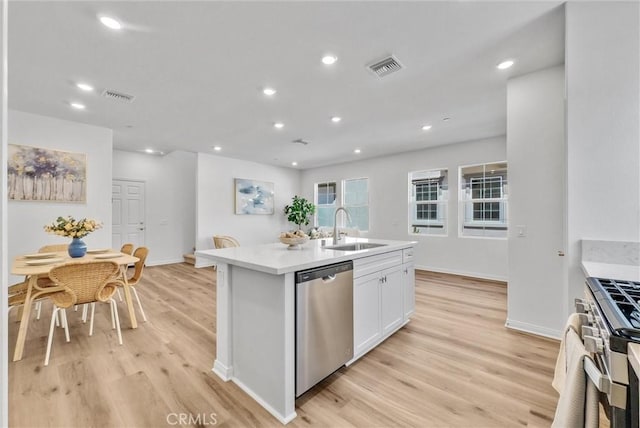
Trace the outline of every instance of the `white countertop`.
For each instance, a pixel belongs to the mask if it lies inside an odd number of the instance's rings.
[[[398,250],[412,247],[417,243],[413,241],[403,241],[357,238],[347,237],[341,241],[339,245],[357,242],[366,242],[384,244],[384,246],[358,251],[341,251],[329,249],[321,246],[321,240],[311,240],[299,249],[289,250],[287,246],[281,243],[234,247],[221,249],[199,250],[195,252],[196,256],[203,257],[226,263],[272,274],[279,275],[320,266]],[[326,239],[327,246],[331,246],[331,239]]]
[[[582,269],[587,277],[594,277],[610,279],[633,281],[640,281],[640,266],[627,264],[604,263],[588,261],[582,261]]]
[[[586,277],[593,277],[618,280],[635,281],[640,281],[640,242],[630,241],[607,241],[601,240],[583,239],[581,243],[582,247],[582,255],[581,266]]]

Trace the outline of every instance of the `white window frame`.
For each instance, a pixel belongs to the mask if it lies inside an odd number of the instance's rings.
[[[314,221],[313,223],[315,228],[322,227],[329,227],[333,225],[322,225],[322,226],[318,224],[318,209],[321,205],[326,207],[333,206],[335,211],[337,207],[337,203],[339,199],[338,190],[338,182],[335,180],[326,180],[314,183],[314,203],[316,206],[316,212],[314,215]],[[318,201],[319,192],[318,191],[318,187],[322,185],[329,185],[333,183],[335,190],[335,199],[333,204],[319,204]]]
[[[366,207],[368,216],[368,226],[367,230],[358,229],[359,232],[367,232],[371,229],[370,204],[370,179],[367,177],[359,177],[355,178],[349,178],[341,180],[341,206],[348,210],[349,210],[349,207]],[[355,181],[357,180],[367,180],[367,195],[366,204],[360,205],[347,205],[345,201],[345,189],[347,181]],[[341,212],[340,216],[339,227],[347,228],[352,227],[349,223],[345,214],[344,216]]]
[[[448,195],[449,180],[447,168],[436,168],[432,169],[409,172],[408,177],[409,204],[408,217],[409,235],[448,236],[447,219]],[[420,201],[417,200],[417,187],[415,183],[419,181],[432,181],[437,183],[436,195],[437,199]],[[436,219],[418,219],[417,212],[418,205],[436,205]],[[447,185],[445,189],[442,185],[442,180],[443,174],[446,174],[447,180]],[[414,178],[420,174],[424,174],[425,178]]]
[[[459,230],[459,237],[467,238],[498,239],[507,239],[508,227],[508,194],[505,194],[504,188],[508,183],[508,177],[505,182],[504,175],[499,175],[493,176],[487,175],[487,166],[497,164],[507,164],[507,177],[508,175],[508,163],[505,161],[497,161],[471,165],[460,166],[458,175],[459,199],[460,210],[459,221],[460,225]],[[486,181],[495,178],[500,178],[500,196],[488,198],[473,198],[473,182],[476,180]],[[480,220],[474,220],[474,208],[476,203],[499,203],[499,218],[495,220],[488,219]],[[462,187],[464,182],[463,171],[468,168],[483,166],[483,172],[481,177],[471,177],[468,181],[468,195],[466,189]],[[475,229],[484,231],[482,234],[475,234],[470,231]]]

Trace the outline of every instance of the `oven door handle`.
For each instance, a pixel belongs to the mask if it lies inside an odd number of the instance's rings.
[[[622,409],[626,409],[626,400],[627,396],[626,386],[612,382],[608,377],[602,374],[602,373],[595,363],[591,358],[584,358],[584,370],[588,377],[594,384],[599,391],[606,394],[610,405]]]
[[[584,358],[584,370],[589,378],[594,384],[599,391],[604,393],[609,394],[610,390],[611,384],[610,380],[605,376],[601,372],[592,359],[587,357],[588,358]]]

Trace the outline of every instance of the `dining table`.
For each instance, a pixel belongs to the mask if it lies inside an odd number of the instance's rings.
[[[32,306],[33,302],[49,293],[57,291],[58,287],[39,287],[38,282],[38,277],[47,276],[52,268],[74,262],[105,261],[112,261],[120,265],[120,272],[123,288],[131,325],[133,329],[137,328],[137,322],[131,292],[127,279],[127,270],[128,266],[137,262],[138,258],[113,249],[89,249],[83,257],[71,258],[67,251],[29,254],[17,256],[14,260],[11,269],[11,274],[24,276],[27,283],[26,297],[23,307],[13,360],[18,361],[22,359]]]

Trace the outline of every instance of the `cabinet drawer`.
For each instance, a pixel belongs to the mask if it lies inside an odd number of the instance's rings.
[[[403,258],[402,263],[405,263],[412,262],[414,257],[414,248],[407,248],[402,250],[402,256]]]
[[[360,277],[369,274],[383,270],[387,268],[402,264],[402,257],[403,259],[402,251],[401,250],[355,259],[353,260],[354,270],[354,278]]]

